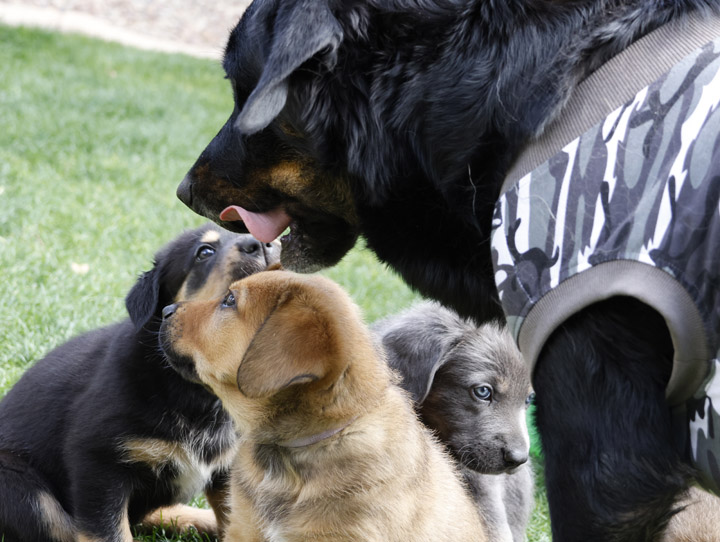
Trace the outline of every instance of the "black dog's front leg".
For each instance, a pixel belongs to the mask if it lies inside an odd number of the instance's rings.
[[[131,490],[128,486],[126,478],[115,465],[106,464],[104,466],[85,461],[85,469],[83,473],[77,473],[73,480],[73,513],[79,534],[77,539],[81,542],[132,542],[133,538],[128,515],[128,502]]]
[[[574,316],[556,331],[543,349],[534,376],[534,384],[537,395],[537,420],[546,459],[546,480],[554,542],[603,541],[643,542],[657,540],[672,514],[673,505],[687,486],[691,471],[673,447],[670,412],[665,399],[665,389],[671,372],[673,348],[663,319],[650,308],[631,298],[615,298],[590,307]]]

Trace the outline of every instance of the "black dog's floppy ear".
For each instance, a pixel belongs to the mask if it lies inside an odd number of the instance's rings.
[[[138,331],[149,322],[156,313],[158,308],[160,293],[160,271],[157,262],[151,270],[143,273],[139,278],[126,297],[125,304],[131,320]]]
[[[332,354],[334,349],[329,322],[322,314],[291,293],[286,292],[253,338],[240,364],[237,374],[237,384],[240,391],[245,395],[252,398],[268,397],[290,386],[308,383],[320,380],[331,373],[340,360]]]
[[[422,404],[431,389],[436,372],[446,360],[446,355],[470,326],[456,314],[435,303],[422,303],[397,316],[392,316],[373,325],[373,331],[383,346],[390,366],[402,375],[402,388],[411,393],[416,404]]]
[[[330,10],[325,0],[307,0],[295,2],[293,6],[283,7],[281,2],[275,17],[273,41],[258,83],[248,98],[236,121],[235,127],[247,136],[266,128],[285,106],[288,94],[288,78],[298,67],[321,51],[327,51],[327,64],[333,67],[337,49],[343,37],[342,29]],[[268,24],[265,20],[255,24]]]

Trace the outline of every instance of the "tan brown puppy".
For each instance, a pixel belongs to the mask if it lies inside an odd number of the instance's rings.
[[[692,486],[686,496],[676,504],[683,507],[681,511],[673,516],[660,542],[720,542],[720,497],[705,491],[696,486]]]
[[[166,307],[161,331],[163,347],[172,364],[193,368],[200,379],[214,391],[233,418],[242,437],[232,474],[230,523],[225,539],[234,541],[342,541],[483,542],[486,538],[479,518],[448,456],[415,416],[408,396],[399,388],[354,305],[342,288],[326,278],[270,270],[234,283],[225,298],[212,302],[190,302]]]

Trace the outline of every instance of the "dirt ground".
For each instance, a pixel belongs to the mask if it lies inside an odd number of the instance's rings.
[[[85,34],[142,48],[175,52],[184,52],[192,55],[218,58],[221,54],[229,32],[251,0],[34,0],[12,1],[0,0],[0,22],[13,25],[29,25]]]

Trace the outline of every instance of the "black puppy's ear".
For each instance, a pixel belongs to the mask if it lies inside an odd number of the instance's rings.
[[[288,77],[306,61],[322,51],[325,56],[326,63],[331,69],[334,65],[337,49],[343,37],[342,29],[324,0],[307,0],[295,2],[292,6],[280,7],[275,18],[273,40],[259,82],[248,98],[236,121],[235,127],[247,136],[266,128],[285,106],[288,94]]]
[[[419,405],[424,401],[431,389],[436,372],[447,360],[446,355],[457,343],[463,334],[470,329],[470,325],[453,312],[436,303],[422,303],[397,316],[392,316],[373,325],[373,332],[380,341],[386,353],[389,365],[402,375],[402,387],[412,395],[415,402]]]
[[[157,262],[154,267],[149,271],[143,273],[139,278],[126,297],[125,302],[128,313],[137,331],[147,324],[155,314],[158,307],[160,295],[160,271]]]

